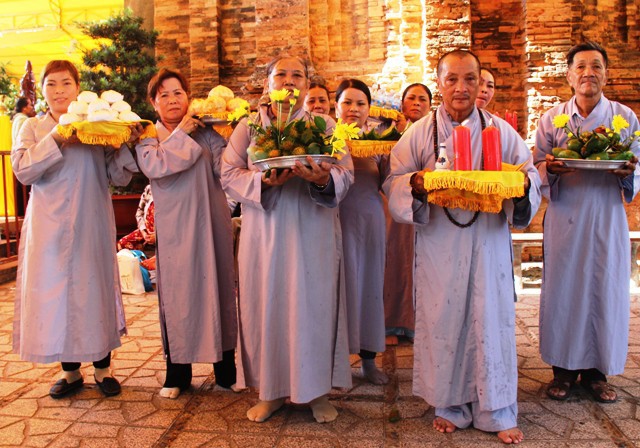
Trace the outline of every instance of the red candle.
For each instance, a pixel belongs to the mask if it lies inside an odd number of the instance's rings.
[[[512,116],[511,112],[507,111],[505,113],[505,121],[511,125],[512,125]]]
[[[501,154],[501,146],[500,133],[498,128],[494,126],[487,126],[482,132],[482,146],[484,161],[484,170],[489,171],[501,171],[501,165],[502,161]]]
[[[453,129],[454,162],[454,170],[459,171],[468,171],[472,170],[471,147],[470,128],[460,125]]]
[[[518,121],[517,112],[513,112],[512,117],[512,126],[517,132],[518,125]]]

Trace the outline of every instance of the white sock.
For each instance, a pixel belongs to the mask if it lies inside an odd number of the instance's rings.
[[[166,388],[168,387],[164,387],[160,390],[159,395],[164,398],[177,399],[180,394],[180,388],[178,387]]]
[[[71,371],[63,371],[62,378],[62,379],[66,379],[67,383],[72,383],[82,378],[82,376],[79,369]]]
[[[94,371],[95,378],[96,380],[101,382],[107,377],[111,377],[110,368],[108,367],[106,368],[95,368]]]

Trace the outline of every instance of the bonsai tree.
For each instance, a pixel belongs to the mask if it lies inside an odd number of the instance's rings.
[[[102,42],[97,48],[84,51],[83,62],[87,69],[80,69],[82,90],[90,90],[99,93],[105,90],[115,90],[121,93],[132,108],[141,118],[150,119],[155,118],[153,110],[146,100],[147,85],[152,76],[158,71],[154,50],[157,37],[159,33],[155,30],[147,31],[141,27],[145,19],[133,15],[131,9],[126,9],[121,13],[104,21],[78,23],[84,34]]]

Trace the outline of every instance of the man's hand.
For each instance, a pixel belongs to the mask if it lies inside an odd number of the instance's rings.
[[[546,163],[548,172],[555,175],[560,175],[566,173],[573,172],[576,170],[573,168],[567,168],[564,163],[565,162],[555,160],[555,157],[551,154],[547,154],[545,158]]]
[[[615,170],[612,170],[612,173],[622,179],[634,173],[638,160],[635,156],[624,164],[623,168]]]
[[[417,172],[412,175],[410,181],[411,183],[412,193],[414,196],[422,196],[428,194],[424,187],[424,177],[426,170],[421,171]]]

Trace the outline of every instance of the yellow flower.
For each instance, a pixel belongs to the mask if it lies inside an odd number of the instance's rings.
[[[271,91],[269,95],[271,100],[274,102],[281,103],[288,97],[290,93],[289,90],[285,89],[280,89],[282,90],[277,90]]]
[[[614,115],[612,122],[612,126],[614,130],[614,132],[619,133],[622,129],[626,129],[629,125],[629,123],[620,115]]]
[[[244,107],[242,106],[237,108],[233,111],[228,114],[227,119],[229,121],[238,121],[243,117],[248,115],[248,110]]]
[[[295,106],[296,102],[297,102],[295,98],[293,98],[289,100],[290,105],[291,107]]]
[[[294,98],[298,98],[300,94],[300,90],[295,88],[294,88],[293,92],[294,96]]]
[[[634,134],[635,136],[639,136],[640,138],[640,129],[639,131],[635,131]]]
[[[553,117],[553,123],[555,128],[561,128],[565,127],[568,123],[570,119],[569,115],[565,114],[560,114]]]
[[[360,128],[357,127],[356,123],[347,124],[342,121],[342,119],[338,119],[338,122],[337,122],[333,132],[333,138],[341,140],[357,139],[360,131]]]
[[[333,151],[344,153],[346,154],[346,152],[344,149],[344,148],[346,145],[345,141],[340,139],[333,141],[332,144]]]

